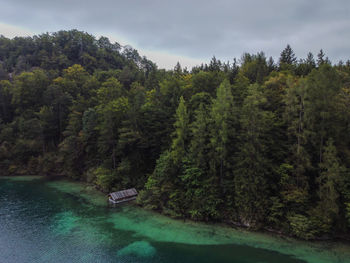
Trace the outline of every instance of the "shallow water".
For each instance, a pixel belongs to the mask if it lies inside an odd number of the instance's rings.
[[[310,243],[275,237],[269,235],[235,230],[225,227],[173,220],[163,216],[129,205],[124,205],[117,208],[108,208],[105,196],[86,185],[66,180],[53,181],[39,177],[0,177],[0,263],[39,262],[132,262],[144,262],[156,263],[165,262],[204,262],[257,263],[289,263],[308,262],[312,263],[333,262],[345,263],[350,261],[350,246],[337,243]]]

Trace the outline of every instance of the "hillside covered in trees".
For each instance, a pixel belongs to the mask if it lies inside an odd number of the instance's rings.
[[[86,33],[74,30],[23,38],[10,39],[0,36],[0,175],[36,174],[63,175],[94,184],[105,192],[131,187],[141,190],[138,202],[144,206],[174,217],[197,220],[234,223],[257,229],[270,228],[304,239],[350,233],[350,62],[332,64],[321,49],[315,60],[310,52],[305,59],[297,59],[289,45],[283,50],[278,62],[266,58],[264,53],[246,54],[238,61],[223,63],[214,57],[211,62],[188,70],[176,65],[173,71],[159,70],[156,65],[128,46],[123,47],[103,37],[98,39]]]

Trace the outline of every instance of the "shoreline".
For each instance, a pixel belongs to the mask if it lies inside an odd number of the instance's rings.
[[[44,178],[49,180],[51,182],[63,180],[69,181],[71,183],[76,183],[84,185],[84,188],[90,188],[89,191],[92,189],[98,192],[102,195],[106,195],[106,206],[112,209],[128,205],[139,208],[145,211],[149,212],[180,222],[198,224],[202,224],[210,226],[214,226],[232,229],[233,230],[252,233],[259,234],[267,235],[278,238],[286,239],[313,244],[328,242],[335,243],[341,243],[345,245],[350,245],[350,235],[329,237],[330,238],[322,237],[317,237],[313,239],[306,240],[304,239],[300,239],[294,236],[289,235],[279,230],[268,227],[264,227],[256,230],[245,226],[236,222],[220,221],[215,222],[213,221],[197,221],[187,218],[175,218],[156,210],[151,210],[144,207],[138,204],[136,200],[121,204],[114,207],[111,207],[108,202],[107,193],[102,191],[94,184],[83,181],[75,180],[71,178],[67,177],[63,175],[14,175],[4,176],[0,175],[0,179],[3,178],[20,179],[19,181],[25,178],[29,181],[32,180]]]

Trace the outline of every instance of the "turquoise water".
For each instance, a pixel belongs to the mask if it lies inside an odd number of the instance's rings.
[[[108,208],[106,201],[106,197],[86,185],[65,180],[53,181],[40,177],[0,177],[0,263],[37,262],[134,262],[177,262],[182,263],[187,262],[274,263],[289,263],[308,262],[312,263],[333,262],[345,263],[350,261],[350,245],[334,243],[310,243],[275,237],[263,234],[235,230],[225,227],[173,220],[155,213],[146,211],[131,205],[124,205],[117,208]]]

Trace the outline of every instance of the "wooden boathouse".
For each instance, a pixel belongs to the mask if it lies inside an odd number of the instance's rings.
[[[108,195],[109,199],[109,202],[112,204],[117,204],[129,201],[135,200],[138,194],[138,193],[135,188],[131,188],[131,189],[124,190],[116,192],[111,193]]]

